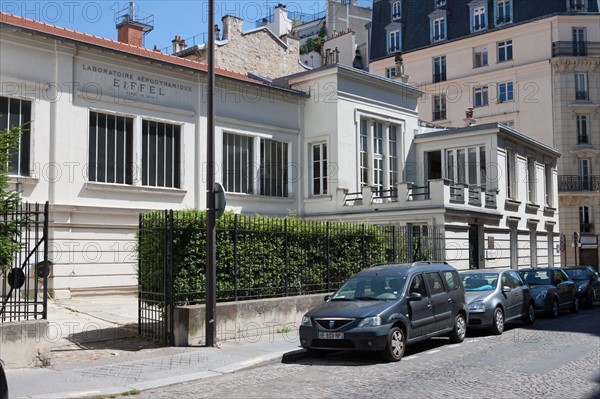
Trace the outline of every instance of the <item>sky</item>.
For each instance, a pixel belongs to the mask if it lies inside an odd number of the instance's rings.
[[[94,35],[116,40],[115,13],[126,8],[130,4],[126,1],[104,0],[86,1],[64,0],[53,1],[7,0],[0,0],[0,9],[5,12]],[[176,35],[181,36],[190,45],[204,42],[204,36],[198,36],[195,40],[190,38],[207,32],[208,24],[208,0],[135,0],[141,17],[153,15],[154,29],[146,35],[144,44],[146,48],[153,48],[155,44],[160,49],[171,48],[171,42]],[[245,19],[245,30],[255,28],[254,22],[272,13],[275,6],[279,3],[285,4],[289,10],[309,14],[316,14],[325,11],[325,0],[292,0],[288,1],[278,0],[215,0],[215,22],[221,27],[221,16],[229,14]],[[371,5],[372,1],[360,0],[361,5]]]

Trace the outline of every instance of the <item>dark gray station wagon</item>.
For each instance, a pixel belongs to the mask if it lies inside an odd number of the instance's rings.
[[[334,294],[326,297],[326,302],[309,311],[303,318],[299,333],[301,344],[311,355],[316,356],[327,350],[343,350],[380,351],[384,359],[391,361],[399,361],[403,355],[407,344],[442,335],[449,335],[451,342],[460,343],[465,338],[468,315],[464,287],[456,269],[446,263],[418,262],[411,264],[394,264],[376,265],[353,276]]]

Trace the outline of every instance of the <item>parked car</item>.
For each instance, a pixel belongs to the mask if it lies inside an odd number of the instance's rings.
[[[460,273],[466,293],[469,313],[469,326],[488,328],[493,334],[500,335],[504,331],[505,323],[516,320],[520,320],[529,325],[535,323],[535,303],[529,287],[515,270],[500,270],[486,269],[465,271]]]
[[[571,280],[563,269],[559,268],[533,268],[519,270],[520,275],[530,287],[536,304],[536,313],[548,313],[552,317],[558,317],[560,311],[569,309],[574,313],[579,312],[579,299],[575,282]]]
[[[436,336],[449,335],[451,342],[459,343],[464,340],[468,319],[465,292],[457,270],[446,263],[416,262],[412,264],[391,264],[377,265],[356,274],[347,281],[332,295],[326,297],[326,301],[308,312],[303,318],[299,333],[301,345],[308,350],[310,355],[318,355],[327,350],[341,350],[379,351],[387,361],[399,361],[404,354],[406,345]]]
[[[567,275],[574,281],[577,286],[577,292],[579,297],[580,305],[589,308],[593,308],[593,302],[600,300],[600,276],[596,270],[591,266],[580,266],[578,267],[569,267],[565,268]]]

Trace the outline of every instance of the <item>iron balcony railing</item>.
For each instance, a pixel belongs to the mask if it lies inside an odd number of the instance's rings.
[[[558,176],[558,191],[561,192],[586,191],[600,191],[600,176],[586,176],[566,175]]]
[[[588,100],[588,92],[586,91],[576,91],[576,100]]]
[[[434,73],[432,77],[433,83],[437,83],[439,82],[446,81],[447,79],[445,70],[444,72],[436,73]]]
[[[552,56],[555,57],[568,56],[583,57],[587,56],[594,57],[600,57],[600,42],[580,41],[558,41],[552,43]]]

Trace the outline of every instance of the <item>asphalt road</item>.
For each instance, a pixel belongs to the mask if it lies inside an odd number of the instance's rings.
[[[332,354],[320,359],[303,358],[286,364],[278,363],[223,376],[142,392],[137,398],[273,398],[414,398],[580,398],[587,399],[600,398],[600,303],[595,308],[575,314],[563,312],[558,319],[539,318],[530,329],[518,323],[509,326],[502,336],[490,336],[484,332],[470,331],[462,344],[452,345],[443,337],[408,347],[404,358],[398,363],[385,363],[373,354],[341,352]]]

